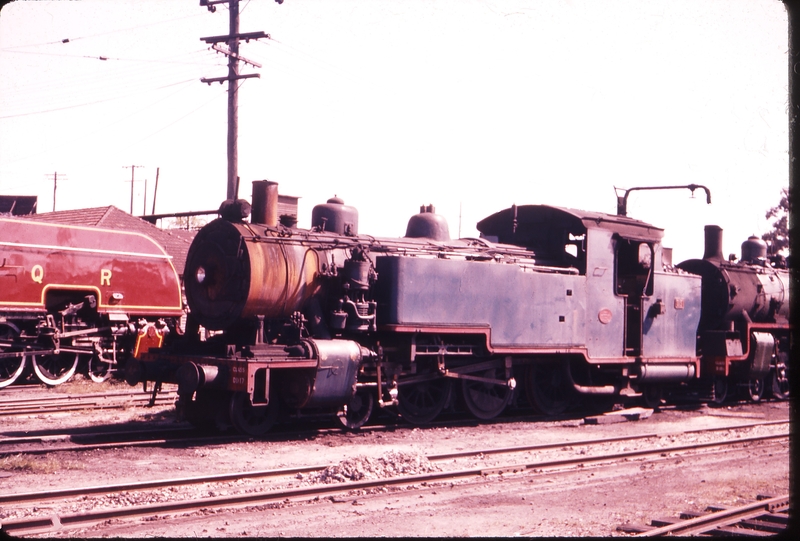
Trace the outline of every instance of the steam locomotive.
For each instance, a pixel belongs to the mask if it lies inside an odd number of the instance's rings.
[[[2,218],[0,222],[0,389],[20,380],[31,370],[42,383],[56,385],[66,381],[75,373],[81,359],[85,361],[89,375],[97,382],[106,380],[126,358],[140,356],[151,347],[159,347],[184,313],[179,279],[171,260],[162,247],[145,235],[122,231]]]
[[[663,230],[630,217],[541,205],[515,205],[479,221],[480,238],[451,239],[446,221],[427,206],[410,219],[403,238],[379,238],[358,233],[358,211],[335,197],[313,209],[311,229],[300,229],[277,214],[277,184],[259,180],[254,183],[253,206],[242,200],[224,202],[219,217],[200,230],[190,248],[183,277],[190,312],[185,336],[170,347],[152,350],[127,367],[128,383],[169,382],[178,384],[180,414],[195,423],[228,426],[252,435],[265,433],[282,412],[296,415],[324,411],[337,416],[344,426],[355,429],[367,421],[375,406],[394,408],[408,421],[419,424],[433,421],[456,396],[476,419],[490,419],[503,412],[520,387],[536,411],[557,416],[583,397],[638,399],[651,406],[660,403],[666,390],[683,389],[720,402],[740,387],[758,401],[767,387],[779,398],[788,395],[788,271],[768,263],[764,244],[749,238],[740,261],[725,261],[719,253],[721,229],[709,225],[705,258],[673,265],[670,249],[662,246]]]

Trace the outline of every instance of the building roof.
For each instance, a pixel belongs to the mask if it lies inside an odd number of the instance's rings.
[[[27,219],[71,225],[91,226],[142,233],[150,237],[160,244],[172,258],[173,264],[178,274],[182,276],[189,247],[197,231],[177,229],[170,229],[162,230],[146,221],[121,210],[114,206],[101,207],[51,212],[24,216]]]

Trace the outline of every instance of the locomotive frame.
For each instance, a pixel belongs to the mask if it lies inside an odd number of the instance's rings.
[[[183,313],[180,283],[170,257],[155,241],[140,233],[15,219],[0,218],[0,282],[3,286],[0,298],[0,388],[11,384],[32,370],[40,381],[48,385],[57,385],[66,381],[74,374],[81,358],[86,359],[88,372],[94,381],[106,380],[126,356],[140,356],[151,347],[158,347]]]
[[[151,351],[129,367],[128,382],[178,383],[180,412],[194,422],[233,426],[244,433],[261,434],[273,426],[280,406],[299,415],[320,411],[336,413],[346,427],[356,428],[366,422],[374,407],[396,407],[404,418],[417,424],[431,422],[452,400],[455,386],[466,409],[479,419],[492,419],[511,402],[520,376],[530,403],[544,415],[561,414],[580,397],[637,398],[652,406],[660,403],[665,390],[680,389],[722,402],[729,384],[746,388],[752,400],[760,399],[769,381],[775,396],[785,396],[788,347],[788,270],[771,267],[758,249],[737,264],[705,256],[701,263],[672,264],[670,250],[660,245],[664,230],[628,217],[541,205],[512,206],[477,223],[482,238],[451,240],[444,220],[428,206],[410,220],[405,238],[390,239],[358,234],[357,211],[336,198],[314,208],[310,230],[279,224],[276,210],[277,184],[264,181],[254,184],[253,201],[264,201],[247,223],[248,202],[226,201],[218,218],[199,231],[186,260],[185,285],[190,312],[186,338],[169,349]],[[740,297],[715,298],[713,281],[721,280]],[[220,333],[201,341],[200,327]],[[722,311],[722,320],[708,317],[712,310]]]

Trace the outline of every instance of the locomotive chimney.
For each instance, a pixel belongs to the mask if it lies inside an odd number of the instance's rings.
[[[705,225],[705,249],[703,259],[723,260],[722,249],[722,230],[719,226],[713,225]]]
[[[255,223],[262,224],[274,227],[278,225],[278,183],[266,180],[253,181],[252,198],[252,206],[251,223]]]

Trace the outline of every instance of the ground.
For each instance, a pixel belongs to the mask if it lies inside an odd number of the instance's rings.
[[[222,511],[209,508],[203,512],[113,521],[81,530],[55,531],[46,535],[62,537],[168,537],[383,536],[623,536],[616,528],[623,523],[646,523],[652,518],[676,515],[685,509],[700,510],[711,504],[735,505],[752,501],[759,494],[779,495],[789,492],[790,466],[788,443],[765,445],[745,445],[712,454],[674,453],[602,467],[588,463],[582,468],[553,473],[536,471],[471,478],[466,481],[335,495],[312,503],[307,498]],[[0,493],[7,493],[250,470],[262,470],[314,464],[335,466],[322,474],[299,475],[280,481],[283,488],[327,481],[337,482],[363,475],[389,476],[399,473],[419,473],[427,468],[454,469],[454,464],[427,461],[426,456],[447,452],[593,439],[624,434],[660,434],[646,445],[670,446],[691,441],[706,441],[718,435],[667,436],[676,431],[789,418],[789,403],[769,402],[758,405],[740,405],[722,408],[666,409],[644,420],[606,425],[588,425],[579,417],[559,421],[537,422],[529,420],[429,428],[396,427],[356,432],[310,431],[259,440],[177,447],[149,447],[45,454],[37,457],[0,457]],[[153,410],[133,406],[124,410],[88,411],[3,418],[2,435],[92,424],[120,427],[136,424],[179,427],[170,406]],[[458,468],[514,463],[529,464],[557,457],[596,453],[576,445],[548,451],[534,451],[512,457],[490,456],[459,463]],[[66,508],[56,503],[39,513],[68,513],[121,501],[133,505],[147,502],[134,492],[77,502]],[[178,490],[181,498],[202,498],[273,482],[265,480],[165,490],[163,495]],[[24,513],[22,508],[0,508],[0,520],[10,520]],[[622,451],[635,447],[631,444],[610,444],[604,449]],[[788,430],[785,426],[751,432]],[[157,493],[146,498],[161,499]]]

